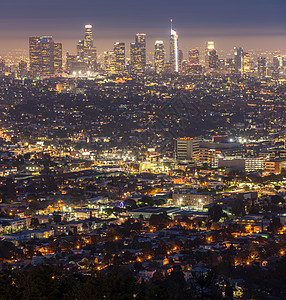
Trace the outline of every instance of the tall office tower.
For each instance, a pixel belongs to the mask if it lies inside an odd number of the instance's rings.
[[[112,51],[108,51],[104,52],[104,65],[106,73],[110,74],[112,75],[117,73],[116,66],[116,53]]]
[[[84,58],[85,51],[84,40],[79,40],[79,41],[76,46],[78,59],[81,60],[85,59]]]
[[[138,46],[138,63],[140,64],[142,71],[145,71],[146,65],[146,34],[144,33],[140,34],[138,33],[135,38],[135,42]]]
[[[199,157],[199,141],[193,138],[178,138],[176,141],[176,159],[181,160],[197,160]]]
[[[26,76],[27,74],[27,62],[26,62],[22,60],[19,62],[18,71],[19,71],[18,74],[20,78],[22,78]]]
[[[67,72],[71,72],[75,70],[78,62],[78,57],[76,55],[72,55],[67,52],[66,57],[66,70]]]
[[[50,36],[41,36],[43,37],[40,37],[41,53],[40,51],[41,61],[40,74],[43,75],[49,75],[54,74],[54,42],[52,37]]]
[[[165,57],[165,50],[163,41],[161,41],[157,40],[155,43],[154,61],[155,68],[155,72],[158,74],[162,73],[164,69]]]
[[[130,58],[131,70],[133,73],[137,73],[144,72],[146,67],[146,34],[136,34],[135,41],[135,43],[131,43],[130,46]]]
[[[206,45],[205,60],[205,66],[206,68],[210,68],[209,62],[210,52],[211,51],[215,50],[214,43],[214,41],[208,41]]]
[[[116,71],[117,73],[121,73],[124,72],[125,68],[125,43],[121,42],[117,42],[115,43],[114,44],[115,62],[116,67]]]
[[[189,63],[192,64],[199,64],[199,50],[195,49],[191,49],[191,51],[190,49],[188,53]]]
[[[40,37],[30,37],[29,40],[29,52],[30,66],[30,70],[33,76],[38,76],[40,75],[41,63],[41,48]]]
[[[169,60],[172,66],[173,72],[178,72],[179,70],[179,59],[178,54],[179,56],[178,41],[178,36],[176,31],[174,30],[173,29],[172,22],[173,20],[171,18],[171,25],[170,44],[170,58]]]
[[[234,70],[236,74],[241,75],[242,71],[242,63],[243,49],[240,47],[235,47],[234,50]]]
[[[85,25],[85,34],[83,42],[84,46],[84,60],[88,69],[93,71],[96,69],[97,59],[97,54],[96,47],[94,47],[92,29],[92,25],[88,24],[90,25]]]
[[[141,67],[139,63],[139,57],[138,59],[139,53],[139,45],[135,43],[130,43],[130,64],[132,73],[137,73],[141,71]]]
[[[62,55],[62,43],[54,43],[54,73],[61,73],[63,72]]]
[[[251,59],[248,53],[247,52],[243,52],[242,54],[241,65],[241,73],[244,74],[249,74],[251,71]]]
[[[260,79],[264,79],[266,76],[266,58],[264,57],[258,57],[258,76]]]
[[[215,49],[208,51],[208,65],[209,65],[208,67],[212,69],[217,69],[218,67],[218,57],[217,53]]]
[[[273,65],[275,70],[277,70],[282,67],[283,67],[283,57],[279,56],[275,56],[274,58],[273,56]]]
[[[84,46],[87,48],[92,48],[93,46],[93,38],[92,29],[92,25],[88,24],[90,25],[85,25],[85,31],[84,42]]]

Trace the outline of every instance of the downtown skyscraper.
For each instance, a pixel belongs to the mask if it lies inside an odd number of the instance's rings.
[[[154,58],[155,72],[158,74],[162,73],[164,69],[165,57],[165,50],[163,41],[156,41],[155,44]]]
[[[170,44],[170,57],[169,61],[172,67],[173,72],[178,72],[179,70],[179,56],[178,41],[178,37],[177,32],[173,29],[172,22],[173,21],[171,18],[171,25]]]
[[[29,37],[29,49],[30,67],[30,71],[33,76],[50,75],[57,73],[62,73],[62,44],[54,42],[53,38],[50,36],[43,36],[41,37]]]
[[[115,63],[115,67],[116,71],[118,74],[124,72],[125,68],[125,43],[121,42],[118,42],[114,43]]]
[[[132,73],[137,73],[144,72],[146,68],[146,34],[144,33],[137,33],[135,37],[135,43],[131,43],[130,46],[130,59],[131,69]]]

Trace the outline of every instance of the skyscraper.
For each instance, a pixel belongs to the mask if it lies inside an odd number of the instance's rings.
[[[85,34],[83,42],[83,46],[84,60],[88,69],[89,70],[93,71],[96,69],[97,59],[97,54],[96,47],[94,47],[94,43],[92,29],[92,25],[88,24],[89,25],[85,25]],[[78,50],[81,51],[81,49],[79,46]]]
[[[163,41],[156,41],[155,44],[154,61],[155,68],[155,72],[158,73],[158,74],[163,72],[165,60],[165,52],[164,45]]]
[[[234,50],[234,70],[236,74],[240,75],[242,72],[242,63],[243,49],[240,47],[235,47]]]
[[[62,43],[55,43],[51,36],[44,36],[40,37],[29,37],[29,48],[30,66],[30,70],[33,76],[47,75],[51,75],[55,73],[59,73],[62,72]]]
[[[104,66],[106,73],[110,74],[112,75],[117,73],[116,66],[116,56],[115,52],[111,51],[107,51],[105,52],[104,53]]]
[[[38,76],[40,75],[41,61],[41,50],[40,37],[30,37],[29,40],[29,52],[30,66],[30,70],[33,76]]]
[[[258,57],[258,76],[260,79],[264,79],[266,76],[266,57]]]
[[[88,48],[92,48],[93,46],[93,38],[92,29],[92,25],[88,24],[89,25],[85,25],[85,30],[84,43],[84,47]]]
[[[217,69],[218,67],[218,57],[217,53],[215,49],[208,51],[208,64],[210,69]]]
[[[178,51],[179,53],[178,44],[178,36],[176,31],[174,30],[173,29],[172,22],[173,20],[171,18],[171,26],[170,43],[170,58],[169,60],[172,66],[172,68],[174,72],[178,72],[179,70],[179,62]]]
[[[146,35],[145,33],[141,34],[137,33],[135,39],[135,43],[131,43],[130,46],[130,60],[132,72],[136,73],[143,72],[145,71],[146,65]]]
[[[18,72],[18,76],[21,78],[25,77],[27,74],[27,62],[26,62],[22,60],[19,63]]]
[[[190,49],[188,53],[189,57],[188,57],[189,59],[189,63],[192,64],[199,64],[199,50],[195,49],[191,49],[191,51]]]
[[[63,69],[62,66],[62,44],[60,43],[54,43],[54,73],[62,73]]]
[[[125,43],[121,42],[118,42],[114,43],[115,63],[115,66],[117,74],[118,73],[122,73],[125,69]]]
[[[54,42],[52,37],[50,36],[43,36],[41,37],[40,38],[40,55],[41,59],[40,72],[41,75],[49,75],[54,74]]]
[[[211,51],[215,51],[214,42],[212,41],[208,41],[206,45],[205,62],[205,66],[206,68],[210,68],[210,55],[211,57],[210,53]],[[217,53],[212,52],[212,57],[215,57],[213,56]]]
[[[242,54],[241,67],[241,73],[244,74],[249,74],[251,71],[251,59],[248,53],[247,52],[243,52]]]

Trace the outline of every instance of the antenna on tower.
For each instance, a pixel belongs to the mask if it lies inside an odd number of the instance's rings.
[[[172,26],[173,20],[173,19],[170,19],[171,25],[171,32],[173,28]]]

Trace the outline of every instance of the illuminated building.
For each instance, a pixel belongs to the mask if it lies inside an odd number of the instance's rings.
[[[93,46],[93,38],[92,29],[92,25],[88,24],[90,25],[85,25],[85,30],[84,43],[84,47],[87,48],[92,48]]]
[[[195,139],[191,138],[178,138],[176,141],[176,158],[179,160],[197,160],[199,157],[199,141]]]
[[[125,68],[125,43],[121,42],[116,42],[115,44],[114,42],[114,46],[115,62],[115,68],[117,73],[121,73],[124,72]]]
[[[94,48],[94,43],[92,29],[92,25],[88,24],[89,25],[85,25],[85,33],[84,40],[79,42],[77,45],[77,53],[79,57],[79,59],[83,59],[86,65],[87,69],[91,71],[95,71],[96,70],[97,60],[97,51],[95,46]]]
[[[170,58],[169,60],[172,65],[173,72],[178,72],[179,70],[179,60],[178,53],[179,55],[178,44],[178,36],[176,31],[174,29],[173,31],[172,22],[172,18],[171,21],[171,27],[170,44]]]
[[[44,36],[40,37],[29,37],[29,48],[30,66],[30,70],[33,76],[47,75],[51,75],[55,73],[59,73],[62,72],[62,43],[55,43],[51,36]]]
[[[40,37],[30,37],[29,40],[29,52],[30,66],[30,70],[33,76],[38,76],[40,75],[41,61],[41,50]]]
[[[111,74],[115,74],[117,73],[116,66],[116,56],[115,52],[111,51],[107,51],[105,52],[104,53],[104,66],[106,73]]]
[[[158,73],[158,74],[163,72],[164,68],[165,56],[165,52],[164,45],[163,41],[156,41],[155,44],[154,61],[155,68],[155,72]]]
[[[62,73],[63,69],[62,66],[62,44],[60,43],[54,43],[54,73]]]
[[[242,72],[242,63],[243,49],[240,47],[235,47],[234,50],[234,69],[235,73],[240,75]]]
[[[258,76],[260,79],[264,79],[266,75],[266,58],[264,57],[258,57]]]
[[[215,51],[214,42],[212,41],[208,41],[206,47],[205,62],[205,66],[206,68],[210,68],[209,62],[210,54],[211,51]]]
[[[79,41],[76,46],[77,50],[77,53],[78,59],[83,60],[84,58],[84,54],[85,50],[84,52],[85,47],[84,46],[84,42],[83,40],[79,40]]]
[[[41,59],[40,70],[40,74],[43,75],[49,75],[54,74],[54,42],[51,36],[43,36],[41,37],[40,38],[40,55]]]
[[[193,50],[189,50],[188,55],[189,63],[192,64],[199,64],[199,50],[195,49],[191,49]]]
[[[66,59],[66,68],[67,72],[69,72],[74,71],[78,60],[78,57],[76,55],[72,55],[67,52]]]
[[[251,60],[249,54],[247,52],[243,52],[242,56],[241,65],[242,65],[241,69],[241,73],[243,74],[247,74],[251,72]]]
[[[217,69],[218,67],[218,57],[217,53],[215,49],[208,51],[208,67],[212,69]]]
[[[144,72],[146,67],[146,34],[141,34],[137,33],[135,39],[135,43],[131,43],[130,46],[130,56],[131,70],[133,73],[137,73]]]
[[[27,62],[21,60],[19,63],[19,77],[22,78],[26,76],[27,74]]]
[[[282,67],[283,67],[283,57],[281,56],[274,56],[273,59],[273,65],[275,70],[277,70]]]

